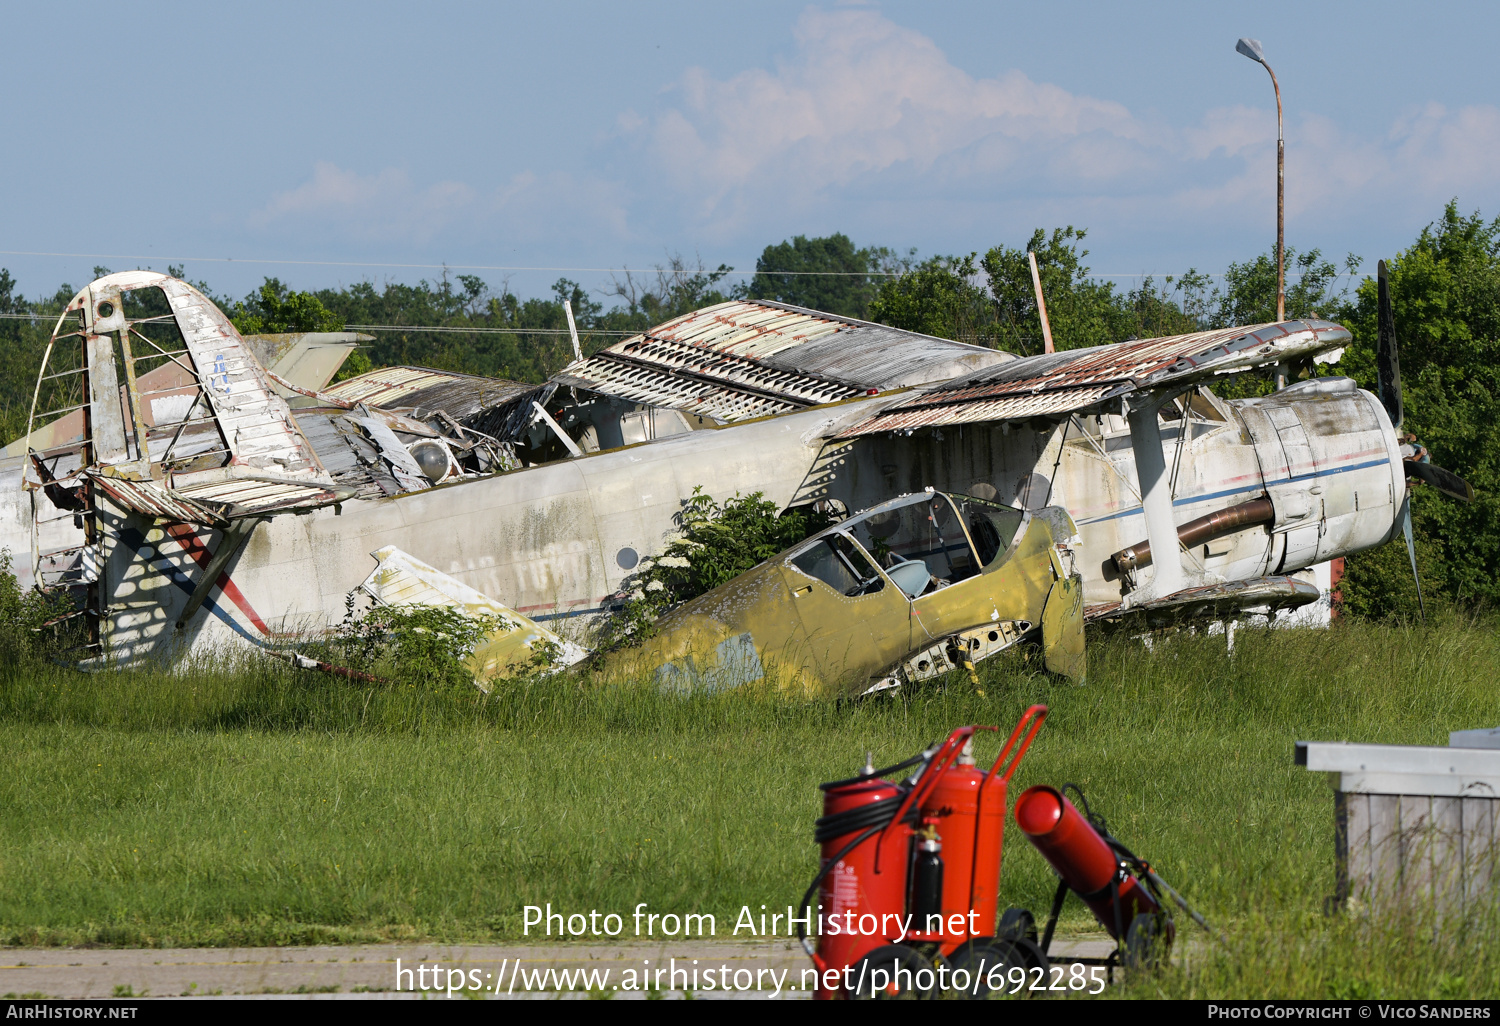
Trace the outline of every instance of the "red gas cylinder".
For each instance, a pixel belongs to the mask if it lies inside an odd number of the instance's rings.
[[[820,908],[813,909],[814,927],[818,932],[818,954],[824,965],[838,967],[857,963],[867,952],[901,938],[911,832],[910,824],[889,822],[908,792],[887,780],[872,778],[825,785],[824,814],[816,823],[816,837],[821,846],[821,865],[838,856],[838,861],[823,878],[819,891]],[[840,857],[847,846],[876,825],[884,827]]]
[[[943,954],[949,954],[971,936],[994,936],[1006,794],[1006,780],[996,777],[985,787],[985,774],[976,768],[970,741],[954,763],[937,782],[921,805],[921,822],[935,827],[941,840],[944,865],[943,886],[943,922],[937,931],[929,928],[938,924],[913,922],[913,930],[941,943]]]
[[[1100,923],[1118,940],[1137,914],[1159,912],[1159,906],[1133,876],[1120,870],[1120,859],[1104,839],[1060,792],[1050,786],[1038,785],[1026,790],[1016,801],[1015,818],[1028,839],[1059,874],[1070,889],[1077,893],[1091,909]],[[1110,883],[1118,881],[1117,905],[1111,895]]]

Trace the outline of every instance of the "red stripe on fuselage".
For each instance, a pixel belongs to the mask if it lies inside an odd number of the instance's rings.
[[[197,536],[198,528],[185,524],[173,524],[166,527],[166,531],[200,567],[206,568],[211,559],[211,554]],[[234,583],[227,570],[220,573],[215,583],[222,594],[236,605],[263,635],[269,636],[273,634]]]

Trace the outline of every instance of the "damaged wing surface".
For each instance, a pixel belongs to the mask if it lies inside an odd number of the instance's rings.
[[[609,347],[555,375],[551,382],[650,406],[671,408],[724,423],[797,410],[812,406],[950,378],[1013,360],[1012,354],[872,323],[765,301],[731,301],[683,315]]]
[[[1191,384],[1207,378],[1315,356],[1346,346],[1352,336],[1343,326],[1320,320],[1295,320],[1252,327],[1241,327],[1121,343],[1029,357],[978,371],[926,389],[889,406],[839,434],[845,438],[888,432],[909,432],[918,428],[1021,419],[1078,412],[1137,393]]]

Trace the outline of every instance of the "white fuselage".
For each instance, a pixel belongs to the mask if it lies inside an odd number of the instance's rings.
[[[833,498],[852,511],[928,486],[1025,506],[1064,505],[1080,529],[1086,604],[1128,601],[1128,592],[1109,556],[1146,538],[1129,436],[1121,416],[1077,417],[1046,432],[1012,424],[983,424],[829,442],[837,427],[867,415],[874,398],[700,431],[490,477],[263,521],[229,570],[230,589],[217,589],[181,631],[174,626],[218,533],[198,530],[199,552],[140,516],[113,517],[102,582],[110,597],[105,633],[111,656],[126,662],[216,647],[236,637],[275,647],[297,633],[321,631],[345,615],[346,598],[373,569],[372,551],[392,544],[469,586],[574,638],[610,603],[638,560],[659,552],[696,487],[721,500],[758,491],[780,507]],[[1270,496],[1277,517],[1182,553],[1187,586],[1293,571],[1389,540],[1406,493],[1396,436],[1378,400],[1342,379],[1320,379],[1256,400],[1202,402],[1185,440],[1178,422],[1163,422],[1164,459],[1173,473],[1173,511],[1178,524],[1255,497]],[[41,493],[9,492],[5,526],[18,555],[32,547],[29,508],[34,495],[44,517],[58,515]],[[71,530],[67,518],[44,525],[47,537]]]

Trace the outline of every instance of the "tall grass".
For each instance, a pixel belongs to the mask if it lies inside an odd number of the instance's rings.
[[[1333,885],[1333,795],[1327,780],[1292,765],[1296,739],[1444,744],[1449,730],[1500,724],[1500,645],[1487,628],[1459,623],[1423,630],[1345,625],[1330,631],[1241,631],[1232,658],[1220,637],[1179,637],[1150,651],[1126,639],[1091,641],[1091,679],[1082,688],[1050,678],[1018,656],[981,666],[982,695],[964,681],[865,702],[798,699],[755,688],[711,695],[668,695],[635,681],[609,682],[564,675],[513,682],[486,696],[460,690],[361,685],[269,664],[224,662],[181,673],[134,671],[89,676],[23,661],[0,671],[0,941],[15,943],[213,944],[428,938],[446,940],[519,939],[523,904],[627,913],[642,900],[658,911],[714,912],[723,938],[743,905],[781,908],[797,900],[818,862],[810,827],[820,808],[816,782],[850,775],[872,750],[879,761],[905,757],[964,722],[1010,726],[1030,703],[1047,703],[1051,715],[1011,787],[1078,782],[1119,837],[1152,863],[1232,939],[1233,957],[1195,940],[1185,968],[1130,984],[1129,992],[1293,995],[1392,991],[1495,993],[1499,929],[1476,927],[1412,969],[1398,945],[1429,934],[1365,920],[1323,916]],[[1001,901],[1044,913],[1056,878],[1014,829],[1006,834]],[[1080,904],[1069,903],[1064,930],[1095,929]],[[998,746],[986,735],[981,761]]]

